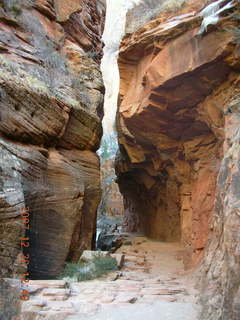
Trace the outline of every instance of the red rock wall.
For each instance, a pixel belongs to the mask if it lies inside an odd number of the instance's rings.
[[[0,182],[0,268],[2,276],[18,276],[21,269],[17,258],[21,251],[19,237],[25,234],[20,225],[20,207],[30,207],[30,249],[31,258],[29,269],[32,278],[54,278],[60,273],[66,260],[77,261],[82,250],[91,248],[96,226],[96,213],[101,194],[100,181],[99,160],[95,152],[98,148],[102,132],[101,123],[103,96],[104,91],[99,64],[102,53],[101,35],[103,30],[105,9],[102,2],[95,1],[75,0],[70,2],[59,0],[13,1],[1,0],[0,5],[0,152]]]
[[[99,207],[98,212],[99,217],[103,216],[114,217],[123,215],[123,199],[121,194],[119,190],[118,184],[116,182],[115,168],[114,164],[115,164],[114,158],[110,159],[101,159],[101,180],[102,194],[102,198],[101,203]]]
[[[239,127],[240,115],[239,111],[240,101],[240,78],[239,73],[231,78],[227,86],[222,87],[221,98],[221,102],[224,107],[225,113],[225,139],[223,147],[223,157],[217,182],[217,189],[214,214],[209,243],[206,252],[200,271],[201,277],[201,301],[203,306],[202,310],[201,319],[206,320],[212,320],[229,319],[236,320],[240,318],[240,283],[239,279],[240,259],[240,252],[239,248],[240,240],[240,214],[239,210],[240,198],[239,184],[240,180],[239,171],[240,173],[239,162],[240,157],[239,150]]]
[[[239,221],[239,126],[240,86],[239,45],[233,32],[240,24],[233,18],[239,11],[239,1],[236,0],[234,9],[224,15],[216,26],[210,26],[202,36],[197,35],[201,21],[196,15],[198,7],[191,13],[193,2],[183,9],[189,15],[166,22],[167,16],[163,15],[124,39],[119,62],[121,73],[121,102],[118,119],[119,140],[121,151],[116,163],[119,184],[124,197],[126,218],[129,230],[143,230],[149,237],[165,241],[181,240],[185,248],[184,264],[188,268],[199,265],[199,275],[201,279],[196,285],[202,289],[200,298],[202,306],[201,320],[236,320],[240,318],[240,293],[239,270],[240,266],[239,235],[240,228]]]
[[[224,139],[224,109],[226,100],[224,88],[228,88],[238,69],[236,45],[233,40],[232,33],[225,31],[235,22],[229,18],[223,18],[217,27],[210,27],[204,35],[198,35],[201,20],[191,5],[183,9],[189,14],[166,20],[159,24],[161,17],[124,39],[119,62],[121,73],[121,102],[118,120],[119,139],[121,154],[116,164],[121,191],[125,198],[125,210],[127,217],[129,230],[142,230],[150,237],[164,241],[181,241],[186,249],[184,261],[186,267],[197,265],[203,255],[210,229],[216,195],[216,182],[223,154],[222,146]]]

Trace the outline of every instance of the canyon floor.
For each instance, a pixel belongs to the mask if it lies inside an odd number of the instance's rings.
[[[117,252],[125,254],[125,261],[124,265],[120,271],[110,274],[106,277],[98,280],[75,283],[77,282],[68,283],[62,280],[54,281],[31,281],[29,285],[32,296],[30,301],[24,303],[22,313],[22,319],[27,320],[35,319],[80,320],[126,320],[130,318],[134,320],[146,319],[151,320],[196,320],[199,308],[196,302],[197,292],[194,288],[193,277],[185,272],[181,261],[182,249],[180,245],[173,243],[167,243],[152,241],[143,237],[136,236],[131,238]]]

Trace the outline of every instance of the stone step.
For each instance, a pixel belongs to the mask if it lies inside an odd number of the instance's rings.
[[[67,284],[68,283],[64,280],[30,280],[28,283],[29,286],[33,286],[41,288],[48,288],[52,287],[57,288],[65,288]]]
[[[170,295],[181,294],[185,293],[185,290],[183,289],[178,289],[180,290],[174,289],[161,289],[163,288],[155,289],[148,288],[144,288],[141,290],[141,294],[146,295]]]
[[[159,304],[161,308],[156,308],[160,313],[165,304],[171,305],[187,303],[193,298],[188,295],[187,287],[183,286],[184,280],[174,273],[170,274],[163,271],[160,274],[149,267],[149,260],[153,263],[159,264],[159,260],[153,260],[152,256],[158,254],[154,252],[151,256],[129,252],[124,258],[124,265],[121,271],[115,271],[99,279],[82,282],[67,282],[62,280],[50,281],[30,281],[28,286],[32,293],[31,300],[24,304],[24,316],[21,320],[37,319],[52,320],[70,320],[72,315],[72,319],[83,320],[97,320],[104,319],[108,316],[101,312],[108,309],[109,311],[109,320],[116,320],[121,318],[117,310],[123,308],[129,310],[126,314],[127,319],[132,318],[131,307],[135,307],[135,311],[148,309],[150,313],[153,305]],[[143,318],[140,312],[135,319],[146,319],[146,314]],[[119,254],[119,263],[122,258],[123,254]],[[91,256],[93,253],[86,252],[87,256]],[[31,318],[34,313],[38,318],[34,316]],[[184,317],[180,319],[187,320]],[[101,313],[102,317],[98,318]],[[114,317],[111,316],[114,312]]]
[[[45,288],[47,289],[43,289],[43,292],[42,290],[41,294],[45,299],[59,301],[63,301],[68,299],[70,295],[70,289],[56,288]]]

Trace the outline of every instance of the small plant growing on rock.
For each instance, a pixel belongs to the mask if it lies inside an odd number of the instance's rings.
[[[16,15],[20,15],[22,13],[22,9],[16,5],[14,5],[14,7],[13,5],[11,9],[15,14]]]
[[[88,262],[82,261],[78,263],[67,263],[62,275],[60,277],[61,279],[65,278],[69,278],[74,279],[77,281],[83,281],[92,280],[100,277],[108,273],[109,272],[114,271],[118,269],[116,259],[109,256],[105,256],[107,257],[95,257],[93,261]]]
[[[116,259],[109,256],[105,256],[107,257],[97,257],[94,261],[94,263],[99,274],[103,274],[112,271],[117,270],[117,263]]]
[[[235,42],[239,45],[240,45],[240,28],[238,27],[237,27],[233,30],[235,38]],[[237,20],[239,24],[240,22],[240,13],[234,17],[236,21]],[[239,3],[240,5],[240,0]]]
[[[240,45],[240,30],[239,26],[240,18],[240,0],[238,0],[238,6],[237,11],[236,11],[232,14],[231,15],[233,19],[233,20],[237,21],[238,26],[236,28],[236,26],[231,29],[227,29],[226,27],[225,31],[233,33],[234,37],[234,42],[238,45]]]
[[[163,2],[162,11],[170,12],[175,13],[179,10],[184,6],[186,1],[184,0],[168,0],[170,1]]]

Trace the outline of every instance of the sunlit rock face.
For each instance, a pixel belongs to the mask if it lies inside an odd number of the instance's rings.
[[[57,276],[62,269],[65,260],[73,261],[77,260],[82,250],[91,247],[95,231],[97,206],[100,200],[100,179],[99,160],[95,152],[99,147],[102,132],[101,119],[103,112],[103,97],[104,89],[99,65],[102,54],[102,44],[101,40],[104,24],[105,10],[104,3],[93,0],[70,1],[54,0],[18,1],[8,1],[2,0],[0,4],[0,85],[0,148],[1,152],[0,231],[0,268],[2,276],[18,275],[18,255],[21,251],[19,238],[25,234],[19,223],[20,208],[29,206],[31,215],[30,241],[31,261],[29,268],[32,278],[52,278]]]
[[[202,293],[201,302],[204,307],[200,319],[209,320],[231,319],[236,320],[240,318],[240,287],[239,280],[240,258],[240,211],[239,207],[240,201],[240,193],[239,188],[240,178],[239,174],[240,170],[239,166],[240,160],[239,146],[240,136],[239,128],[240,122],[240,78],[239,73],[229,78],[229,81],[221,87],[221,102],[224,106],[225,114],[224,120],[225,136],[223,147],[223,157],[217,181],[217,188],[214,215],[211,231],[210,241],[204,261],[201,269],[202,285]]]
[[[104,31],[102,39],[104,43],[104,55],[101,64],[101,68],[103,75],[104,82],[106,90],[105,95],[104,109],[102,146],[112,144],[112,141],[116,141],[117,137],[115,123],[118,105],[119,91],[119,70],[117,61],[119,53],[119,47],[123,37],[127,32],[132,32],[145,22],[151,19],[156,14],[163,11],[170,11],[178,9],[183,6],[184,1],[166,0],[156,1],[158,0],[118,0],[114,1],[110,0],[106,0],[106,5],[107,9],[106,14],[106,19]],[[116,154],[117,148],[117,143],[115,143],[114,149]],[[98,153],[101,154],[103,150],[101,148]]]
[[[149,21],[154,19],[160,13],[167,10],[168,11],[176,11],[183,7],[185,0],[142,0],[133,7],[127,14],[126,33],[131,33],[135,31]]]
[[[196,37],[202,20],[194,11],[187,14],[173,17],[157,26],[157,22],[153,21],[125,39],[121,48],[120,65],[122,83],[120,92],[122,99],[119,115],[119,141],[122,148],[122,159],[118,163],[119,181],[121,189],[125,197],[125,207],[129,220],[129,230],[142,229],[148,235],[154,238],[165,241],[182,241],[187,249],[185,261],[188,266],[197,262],[201,256],[207,240],[211,213],[213,209],[215,194],[215,184],[219,166],[221,139],[221,129],[216,132],[215,127],[221,127],[222,123],[221,113],[216,109],[212,124],[208,118],[208,112],[201,103],[210,95],[213,90],[226,80],[231,71],[229,65],[220,58],[225,56],[231,43],[231,36],[223,32],[208,33],[203,38]]]
[[[103,126],[103,136],[101,144],[101,148],[99,151],[100,155],[102,154],[106,145],[109,150],[112,146],[115,154],[117,150],[117,139],[115,122],[118,104],[119,84],[120,79],[119,76],[119,72],[117,60],[118,59],[119,47],[122,39],[125,34],[126,16],[128,10],[139,0],[126,1],[128,0],[116,0],[118,1],[106,0],[106,15],[105,26],[102,39],[104,43],[104,55],[101,64],[101,68],[106,89],[105,94]]]
[[[239,142],[238,132],[239,62],[239,49],[232,33],[225,30],[237,27],[237,23],[230,14],[236,10],[236,6],[222,12],[216,25],[210,25],[200,36],[203,19],[202,10],[206,3],[189,1],[180,11],[164,13],[132,34],[125,37],[121,45],[119,63],[121,77],[120,96],[120,104],[117,124],[119,137],[120,151],[116,164],[119,186],[124,197],[127,231],[142,231],[150,237],[163,241],[181,241],[185,248],[184,264],[188,269],[203,261],[204,270],[203,301],[209,306],[203,310],[202,319],[239,319],[239,276],[236,271],[240,267],[238,246],[239,240],[239,218],[237,212],[238,194],[235,187],[238,180],[238,154],[236,146]],[[223,6],[231,1],[224,1]],[[205,252],[206,258],[202,260]]]
[[[116,182],[116,178],[114,164],[114,158],[110,159],[104,160],[101,163],[101,175],[102,195],[102,199],[98,211],[99,218],[101,218],[101,216],[108,216],[112,217],[119,216],[123,216],[123,201],[122,196],[119,190],[118,184]]]

